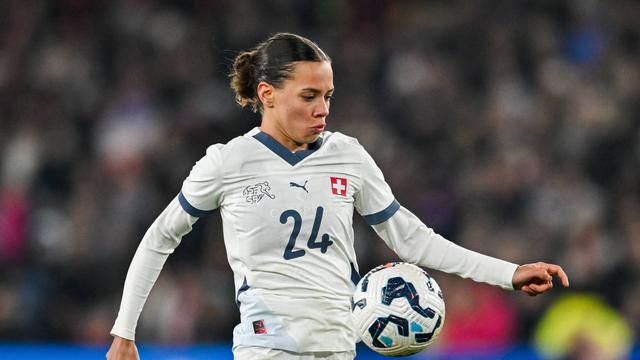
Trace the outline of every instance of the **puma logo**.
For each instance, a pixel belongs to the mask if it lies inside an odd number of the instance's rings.
[[[307,179],[303,185],[300,185],[294,182],[290,182],[290,187],[297,187],[302,189],[307,193],[309,193],[307,189],[306,190],[306,185],[308,182],[308,180]]]

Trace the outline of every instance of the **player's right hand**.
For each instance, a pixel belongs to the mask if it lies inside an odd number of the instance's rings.
[[[118,336],[114,336],[114,339],[109,350],[106,355],[106,360],[138,360],[140,359],[138,351],[134,341],[123,338]]]

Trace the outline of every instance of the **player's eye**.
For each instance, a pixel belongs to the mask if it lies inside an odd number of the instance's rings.
[[[314,101],[312,100],[316,97],[313,95],[303,95],[302,97],[304,101],[309,102]]]
[[[334,95],[327,95],[326,97],[325,95],[325,99],[328,103],[329,102],[332,100],[333,96]]]

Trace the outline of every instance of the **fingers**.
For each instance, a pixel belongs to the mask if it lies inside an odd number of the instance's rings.
[[[529,285],[529,288],[537,293],[539,293],[540,294],[545,292],[553,287],[553,283],[551,282],[547,282],[545,283],[540,284],[536,284],[534,283]]]
[[[541,268],[535,269],[539,271],[536,272],[537,277],[544,282],[552,282],[553,278],[548,269],[549,268],[543,267]]]
[[[524,292],[530,296],[536,296],[537,294],[536,292],[531,289],[528,285],[524,285],[520,290]]]
[[[569,287],[569,281],[568,277],[562,268],[558,265],[540,262],[535,264],[535,268],[539,271],[543,271],[544,273],[537,272],[536,276],[540,279],[546,282],[551,282],[554,275],[558,277],[564,287]]]
[[[547,291],[553,287],[553,284],[550,280],[549,282],[541,283],[540,284],[532,283],[523,286],[520,290],[526,293],[531,296],[535,296],[539,294],[541,294]]]
[[[546,264],[547,268],[547,271],[549,274],[558,276],[561,281],[562,285],[565,287],[569,287],[569,281],[568,277],[564,271],[560,266],[552,264]]]

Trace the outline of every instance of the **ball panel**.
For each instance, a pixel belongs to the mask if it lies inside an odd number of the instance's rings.
[[[364,343],[378,353],[389,356],[403,356],[417,353],[430,346],[436,339],[441,331],[445,316],[445,307],[442,293],[436,281],[425,271],[417,266],[406,263],[389,263],[377,267],[365,275],[357,285],[352,300],[352,312],[356,328]]]

